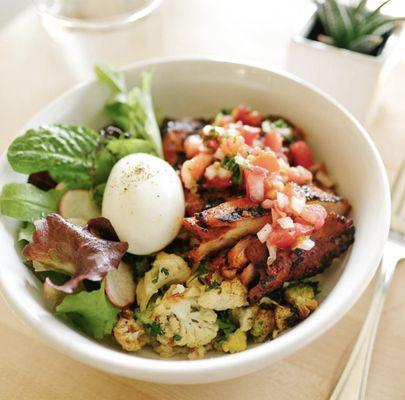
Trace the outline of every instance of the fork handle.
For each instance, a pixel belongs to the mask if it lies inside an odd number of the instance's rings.
[[[390,283],[391,283],[396,264],[404,256],[404,249],[392,241],[388,241],[385,247],[384,254],[381,265],[381,270],[369,310],[367,316],[345,368],[333,392],[330,397],[330,400],[361,400],[365,399],[366,387],[372,352],[375,338],[380,318]]]

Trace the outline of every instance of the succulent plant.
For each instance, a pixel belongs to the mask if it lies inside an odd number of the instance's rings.
[[[334,46],[366,54],[370,54],[383,42],[386,35],[405,19],[391,17],[381,14],[381,9],[392,0],[387,0],[383,2],[374,10],[367,9],[367,0],[360,0],[354,5],[349,5],[343,4],[337,0],[314,0],[318,7],[317,12],[318,18],[323,28],[324,33],[318,35],[317,40]]]

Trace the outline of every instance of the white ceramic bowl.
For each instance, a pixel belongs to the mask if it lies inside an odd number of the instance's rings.
[[[388,232],[389,220],[389,189],[383,165],[376,149],[366,132],[345,110],[313,87],[293,77],[262,68],[227,62],[203,59],[176,59],[138,64],[124,71],[131,86],[138,83],[141,70],[150,69],[154,71],[153,90],[155,105],[163,114],[171,116],[211,116],[220,109],[244,102],[265,113],[280,114],[291,120],[305,131],[317,159],[325,161],[333,178],[338,182],[340,192],[351,200],[356,228],[356,241],[343,261],[323,274],[323,296],[320,306],[308,319],[275,340],[254,346],[243,352],[231,355],[211,356],[201,360],[171,360],[159,359],[146,351],[140,355],[125,353],[111,343],[95,341],[66,325],[52,314],[48,304],[42,298],[41,285],[21,262],[14,246],[17,223],[2,216],[0,226],[0,288],[5,298],[16,312],[44,341],[81,362],[115,374],[154,382],[184,384],[210,382],[232,378],[252,372],[289,355],[318,337],[340,319],[350,308],[363,292],[376,270]],[[87,124],[96,128],[107,122],[102,111],[108,94],[97,82],[91,81],[74,88],[52,103],[27,124],[27,128],[46,123]],[[0,162],[0,186],[7,182],[22,181],[26,178],[12,171],[4,155]]]

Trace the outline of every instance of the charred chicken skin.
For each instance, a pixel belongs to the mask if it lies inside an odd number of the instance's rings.
[[[349,202],[335,193],[323,165],[316,163],[301,131],[278,117],[262,118],[260,114],[243,106],[238,106],[229,114],[219,114],[210,125],[204,125],[203,120],[166,121],[163,141],[165,157],[178,170],[185,190],[186,214],[183,224],[184,230],[190,234],[192,246],[188,254],[189,260],[196,265],[206,260],[212,272],[218,272],[225,281],[238,277],[248,290],[251,303],[256,303],[264,296],[282,287],[285,282],[297,281],[316,275],[331,265],[333,260],[346,251],[354,241],[354,224],[347,216],[350,210]],[[319,167],[322,172],[323,182],[317,180]]]

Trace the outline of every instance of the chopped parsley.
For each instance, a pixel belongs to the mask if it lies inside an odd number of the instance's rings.
[[[152,279],[152,283],[157,283],[158,279],[158,277]]]
[[[196,274],[200,276],[200,275],[204,275],[208,273],[209,272],[208,263],[208,262],[204,260],[202,261],[201,261],[198,267],[195,272],[196,272]]]
[[[166,268],[161,268],[161,272],[165,274],[164,275],[168,276],[169,274],[169,270]]]
[[[180,341],[182,338],[183,337],[177,334],[175,334],[174,333],[173,338],[175,341]]]
[[[159,335],[163,335],[164,333],[164,331],[159,323],[155,322],[151,322],[153,323],[149,323],[143,324],[144,328],[146,329],[149,335],[153,337],[157,337]]]
[[[272,122],[272,125],[277,128],[288,128],[289,126],[285,120],[281,118],[278,119]]]
[[[236,331],[237,327],[232,321],[230,317],[230,315],[228,311],[219,311],[221,312],[217,312],[218,317],[217,322],[218,322],[219,330],[217,337],[215,339],[216,342],[221,344],[227,339],[230,334]]]
[[[206,291],[213,290],[217,289],[221,287],[221,284],[218,282],[215,281],[211,282],[209,286],[204,290]]]
[[[243,180],[241,167],[240,166],[236,161],[234,155],[233,157],[225,156],[223,160],[223,166],[227,169],[232,173],[231,179],[234,184],[242,184]]]
[[[220,111],[221,114],[224,115],[230,115],[232,112],[232,110],[227,108],[222,108]]]

